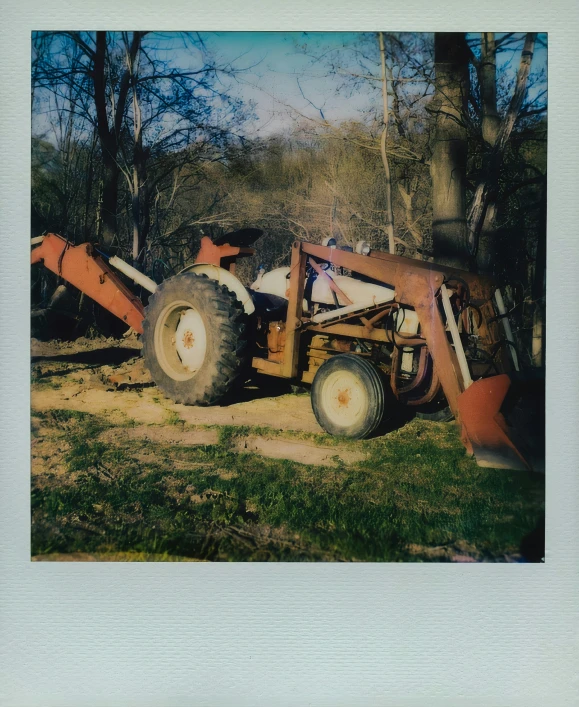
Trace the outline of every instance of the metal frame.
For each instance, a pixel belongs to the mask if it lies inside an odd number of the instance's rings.
[[[510,385],[509,377],[503,374],[472,382],[445,283],[454,278],[466,283],[470,291],[470,302],[480,313],[478,333],[480,343],[493,354],[500,343],[498,321],[503,313],[496,315],[492,299],[498,289],[492,280],[458,270],[375,251],[366,256],[329,247],[295,241],[292,247],[288,303],[285,327],[285,347],[280,362],[257,357],[253,359],[253,367],[266,374],[287,378],[298,378],[300,340],[304,331],[393,343],[399,346],[423,346],[418,380],[415,384],[397,389],[396,370],[391,377],[391,384],[395,395],[405,394],[419,387],[425,380],[427,353],[432,357],[433,369],[431,383],[421,398],[407,402],[414,405],[433,400],[440,384],[462,433],[462,440],[469,452],[476,453],[478,463],[509,468],[528,468],[526,462],[509,437],[507,425],[499,410]],[[32,252],[31,263],[40,262],[124,321],[139,333],[143,331],[144,308],[141,303],[93,250],[90,244],[74,246],[59,236],[49,233]],[[345,314],[338,322],[315,323],[303,313],[303,301],[308,257],[316,265],[320,260],[356,272],[394,288],[393,301]],[[412,339],[373,326],[393,307],[402,305],[412,307],[418,315],[421,335]],[[253,254],[255,249],[237,247],[227,244],[217,245],[203,237],[196,263],[207,262],[234,272],[236,258]],[[509,353],[500,351],[502,370],[509,370]],[[363,325],[344,323],[349,317],[359,319]],[[335,285],[334,292],[345,297]],[[497,308],[501,309],[501,301],[498,297]],[[452,344],[446,332],[449,328]],[[439,298],[445,315],[443,319]]]
[[[252,365],[262,372],[288,378],[298,378],[298,357],[300,337],[305,330],[376,341],[390,342],[386,330],[373,328],[370,320],[363,326],[343,323],[326,325],[314,325],[304,318],[302,307],[307,258],[314,258],[351,270],[391,286],[395,292],[393,304],[412,306],[417,313],[423,336],[409,340],[396,335],[396,345],[413,345],[426,344],[433,360],[434,372],[439,380],[454,415],[458,417],[458,396],[465,390],[464,375],[456,353],[448,340],[445,323],[439,310],[436,296],[444,282],[454,276],[467,282],[476,301],[481,305],[489,300],[496,287],[490,279],[477,277],[467,272],[379,252],[373,252],[368,256],[303,242],[296,241],[293,245],[290,272],[288,312],[286,322],[286,347],[282,363],[276,363],[255,357]],[[355,312],[351,316],[360,319],[363,313]]]
[[[262,373],[288,378],[298,378],[298,361],[301,335],[306,331],[385,342],[389,341],[387,331],[373,327],[372,322],[378,321],[378,316],[368,320],[360,316],[369,312],[353,312],[351,316],[363,320],[363,326],[344,323],[326,325],[313,323],[303,313],[303,299],[307,258],[313,258],[359,273],[394,288],[393,304],[409,306],[416,310],[422,335],[413,339],[399,338],[397,345],[425,345],[432,359],[433,373],[430,386],[421,398],[411,402],[416,405],[432,401],[440,385],[461,432],[462,441],[471,454],[475,453],[480,464],[525,469],[529,466],[510,438],[505,420],[499,411],[510,384],[509,376],[501,375],[472,382],[445,284],[455,278],[466,283],[470,290],[470,301],[479,311],[481,318],[478,329],[481,345],[490,350],[500,342],[492,298],[496,290],[494,280],[456,269],[374,251],[368,256],[303,242],[296,241],[293,245],[290,271],[289,298],[286,322],[286,343],[282,362],[275,362],[255,357],[252,365]],[[509,370],[507,358],[502,355],[503,370]],[[452,339],[447,335],[447,326]]]
[[[75,246],[60,236],[51,233],[45,236],[40,244],[31,252],[31,264],[43,262],[44,266],[70,283],[134,329],[139,333],[143,332],[144,307],[142,303],[93,250],[91,244],[87,243]]]

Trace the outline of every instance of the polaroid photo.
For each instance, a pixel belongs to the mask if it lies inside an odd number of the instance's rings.
[[[512,7],[472,16],[462,2],[446,3],[457,19],[396,12],[391,22],[377,5],[357,9],[351,22],[344,2],[332,22],[321,8],[298,3],[295,19],[256,7],[190,8],[165,18],[158,7],[91,3],[72,15],[28,2],[39,14],[11,11],[3,44],[5,112],[2,122],[3,371],[3,603],[6,705],[535,704],[572,704],[577,610],[571,602],[577,523],[576,377],[572,375],[577,251],[571,232],[577,177],[572,73],[567,73],[574,33],[562,17],[538,12],[523,32]]]

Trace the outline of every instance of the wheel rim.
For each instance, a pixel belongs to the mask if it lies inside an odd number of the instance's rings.
[[[206,355],[207,343],[207,331],[202,317],[198,310],[190,303],[185,301],[178,301],[170,304],[162,311],[157,321],[155,329],[155,347],[159,364],[166,374],[175,380],[188,380],[195,376],[203,364]]]
[[[350,371],[339,370],[330,374],[324,382],[321,392],[321,401],[326,415],[334,425],[345,428],[349,428],[364,420],[368,407],[368,397],[367,392],[360,378]]]

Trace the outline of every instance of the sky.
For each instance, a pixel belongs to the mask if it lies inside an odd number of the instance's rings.
[[[357,38],[356,33],[273,33],[252,33],[248,36],[243,33],[221,34],[218,38],[226,44],[228,53],[247,51],[242,60],[249,62],[259,60],[246,79],[246,85],[240,87],[240,97],[255,101],[258,119],[254,127],[257,134],[270,134],[291,127],[296,117],[291,108],[307,116],[317,119],[325,118],[331,122],[338,122],[349,119],[359,119],[363,112],[375,104],[376,92],[356,92],[352,95],[338,91],[344,78],[329,75],[326,65],[321,61],[316,62],[298,46],[308,43],[311,53],[342,48],[355,42]]]
[[[253,102],[255,117],[242,128],[247,137],[262,137],[290,130],[301,116],[338,123],[345,120],[361,120],[368,111],[381,112],[380,82],[364,82],[356,89],[344,88],[344,75],[332,75],[328,70],[328,60],[334,50],[342,50],[342,68],[356,72],[360,70],[354,62],[351,50],[359,39],[359,33],[347,32],[212,32],[199,35],[218,63],[229,63],[241,71],[235,79],[223,78],[224,87],[234,95],[247,102]],[[198,58],[190,48],[186,48],[180,33],[152,33],[146,41],[153,43],[177,66],[184,68],[194,66]],[[515,51],[506,51],[498,55],[498,69],[504,69],[508,78],[514,79],[518,65],[523,34]],[[533,71],[547,68],[546,34],[540,34],[533,61]],[[379,76],[378,51],[372,35],[368,35],[372,60],[366,63],[366,69]],[[33,127],[37,135],[46,123],[47,117],[35,116]],[[543,83],[535,88],[535,95],[547,86]],[[312,54],[324,56],[319,62],[312,58]],[[468,36],[476,41],[478,35],[473,34]]]
[[[323,54],[327,57],[329,51],[351,47],[359,39],[359,33],[333,32],[221,32],[203,35],[218,55],[240,67],[250,67],[233,89],[242,99],[255,101],[258,120],[245,128],[248,132],[263,136],[291,128],[296,118],[292,108],[309,117],[320,119],[320,107],[325,118],[332,122],[361,118],[365,111],[373,109],[381,111],[380,83],[376,84],[377,91],[369,91],[367,83],[352,91],[343,90],[344,76],[333,76],[328,73],[327,63],[312,60],[311,54]],[[523,34],[515,49],[498,53],[497,61],[499,70],[505,70],[509,79],[514,79],[518,66],[523,40]],[[548,35],[540,34],[533,60],[533,71],[547,68],[547,54],[546,43]],[[479,35],[472,34],[467,37],[475,41]],[[301,48],[307,44],[309,57]],[[377,63],[374,70],[378,77],[380,69]],[[537,86],[535,94],[547,86]],[[350,65],[351,71],[359,71],[356,66]],[[379,57],[376,44],[375,58]],[[344,68],[349,69],[346,60]]]
[[[340,121],[360,117],[363,111],[373,105],[375,97],[362,92],[349,96],[336,92],[343,79],[328,75],[327,65],[322,62],[316,62],[300,48],[307,43],[309,52],[325,51],[342,48],[355,42],[360,33],[332,32],[318,33],[293,32],[217,32],[200,34],[218,61],[231,62],[236,68],[245,69],[234,81],[224,81],[232,93],[244,100],[254,102],[257,118],[244,128],[247,134],[257,136],[264,136],[290,129],[298,116],[296,111],[310,117],[321,119],[320,113],[311,104],[322,109],[324,117],[331,121]],[[178,39],[166,36],[176,62],[186,65],[189,60]]]

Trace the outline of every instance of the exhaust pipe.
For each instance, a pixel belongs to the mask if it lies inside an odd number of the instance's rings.
[[[108,263],[111,265],[148,291],[154,293],[157,288],[157,284],[151,279],[130,265],[125,261],[116,256],[111,256]]]

